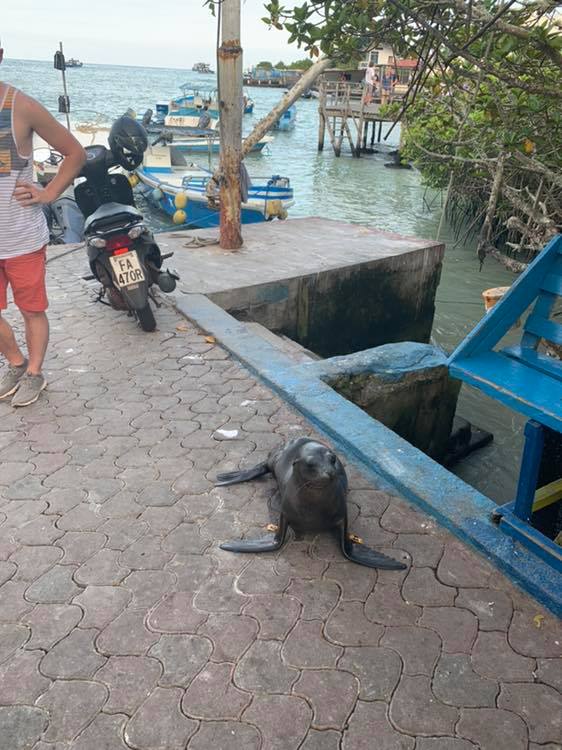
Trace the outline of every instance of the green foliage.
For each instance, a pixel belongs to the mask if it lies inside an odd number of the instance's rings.
[[[269,61],[262,61],[258,63],[256,67],[268,70],[272,70],[273,66],[271,62]]]
[[[265,23],[289,33],[289,40],[308,52],[310,58],[327,55],[340,67],[363,58],[367,50],[382,42],[391,45],[397,58],[415,57],[421,59],[404,102],[387,106],[387,115],[403,117],[401,146],[406,157],[415,161],[427,183],[440,189],[452,185],[452,196],[478,213],[487,205],[499,157],[505,162],[501,195],[497,207],[497,222],[509,227],[526,225],[529,217],[536,223],[537,236],[562,224],[562,97],[559,90],[562,71],[562,32],[552,19],[556,4],[553,0],[528,0],[509,4],[502,0],[318,0],[284,6],[281,0],[267,1]],[[540,185],[542,202],[535,198]]]
[[[274,68],[280,70],[285,69],[287,68],[286,64],[282,61],[278,61],[274,66]]]

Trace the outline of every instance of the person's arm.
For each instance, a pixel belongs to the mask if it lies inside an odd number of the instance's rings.
[[[35,132],[54,149],[64,157],[55,176],[44,189],[32,183],[18,182],[13,196],[24,206],[50,203],[57,199],[73,181],[80,171],[86,160],[86,155],[84,149],[73,135],[50,114],[44,107],[34,100],[20,93],[17,100],[18,114],[30,129],[31,135]]]

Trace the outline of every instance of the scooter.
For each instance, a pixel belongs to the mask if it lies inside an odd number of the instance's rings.
[[[84,229],[88,258],[92,275],[83,278],[98,280],[102,285],[98,299],[118,310],[125,310],[135,316],[144,331],[153,331],[157,326],[150,303],[150,299],[159,306],[151,292],[151,286],[156,283],[162,292],[169,293],[174,291],[179,276],[173,271],[162,269],[162,262],[174,253],[162,255],[152,233],[143,222],[143,215],[135,208],[132,188],[125,174],[108,171],[118,163],[114,153],[102,145],[92,145],[85,148],[87,160],[80,174],[85,180],[76,185],[74,191],[75,200],[85,218]]]

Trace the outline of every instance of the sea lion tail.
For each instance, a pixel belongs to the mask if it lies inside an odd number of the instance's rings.
[[[215,486],[222,486],[245,482],[264,475],[270,471],[267,463],[265,462],[246,470],[219,473],[216,478]]]

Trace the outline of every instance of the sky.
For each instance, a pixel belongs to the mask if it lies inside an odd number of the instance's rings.
[[[59,41],[63,42],[66,57],[77,57],[86,63],[122,64],[157,67],[190,68],[194,62],[215,63],[216,21],[201,0],[64,0],[1,0],[0,35],[6,58],[51,60]],[[286,44],[287,33],[267,27],[260,19],[265,15],[264,0],[242,0],[242,42],[245,68],[263,60],[289,62],[307,56],[302,50]]]

